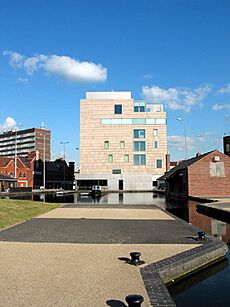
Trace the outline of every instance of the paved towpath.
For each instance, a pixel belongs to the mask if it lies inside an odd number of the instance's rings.
[[[209,216],[224,222],[229,223],[230,223],[230,197],[228,198],[213,198],[212,200],[216,201],[215,202],[209,203],[202,203],[198,205],[197,206],[197,210],[198,212]]]
[[[125,307],[125,296],[131,293],[141,293],[145,298],[145,306],[151,306],[140,274],[140,267],[134,267],[118,259],[129,257],[129,253],[133,251],[141,251],[142,258],[145,262],[144,266],[191,249],[198,246],[198,242],[193,239],[196,235],[194,228],[187,224],[182,222],[154,206],[127,206],[91,207],[69,205],[52,211],[26,222],[0,232],[0,269],[1,273],[0,286],[0,306],[66,306],[93,307],[110,306]]]

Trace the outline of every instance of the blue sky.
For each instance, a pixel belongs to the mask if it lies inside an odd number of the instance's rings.
[[[24,128],[39,127],[43,121],[52,133],[52,158],[63,154],[60,141],[69,143],[66,147],[66,155],[69,160],[79,160],[79,154],[75,148],[79,146],[79,100],[84,97],[86,91],[131,91],[134,99],[144,98],[164,104],[168,120],[168,146],[172,160],[184,158],[184,122],[187,129],[188,156],[192,156],[198,151],[217,149],[222,150],[222,136],[230,131],[230,1],[197,0],[174,0],[70,0],[60,1],[48,0],[32,1],[26,0],[16,1],[2,0],[0,6],[0,130],[15,124],[22,124]],[[183,122],[176,120],[179,116]]]

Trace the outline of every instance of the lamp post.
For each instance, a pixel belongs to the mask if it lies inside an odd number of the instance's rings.
[[[63,158],[65,161],[65,145],[69,143],[68,141],[66,142],[61,142],[59,143],[63,145]]]
[[[43,136],[43,185],[45,190],[46,177],[46,173],[45,175],[46,170],[45,163],[45,134],[40,134],[40,136]]]
[[[15,134],[15,167],[14,176],[16,180],[17,178],[17,129],[18,129],[16,125]],[[19,124],[18,127],[22,127],[22,124]]]
[[[66,166],[65,157],[65,145],[69,143],[68,141],[66,142],[61,142],[59,143],[63,145],[63,155],[64,165],[63,180],[63,184],[65,190],[65,170]]]
[[[80,170],[80,166],[79,159],[77,159],[76,164],[76,170],[77,172],[79,168]],[[76,147],[76,150],[79,151],[80,150],[79,147]]]
[[[197,135],[195,136],[201,138],[202,144],[203,154],[205,151],[205,146],[204,142],[205,144],[204,139],[204,135]]]
[[[184,139],[185,153],[185,161],[187,158],[187,132],[185,120],[182,118],[179,117],[175,119],[178,119],[176,120],[183,122],[184,128]]]

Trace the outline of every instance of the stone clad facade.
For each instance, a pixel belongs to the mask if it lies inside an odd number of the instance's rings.
[[[163,106],[155,104],[148,104],[144,101],[136,101],[132,99],[130,92],[102,92],[100,93],[86,93],[86,99],[82,99],[80,103],[80,174],[76,180],[107,180],[107,188],[113,190],[148,190],[152,189],[152,182],[166,171],[167,138],[166,125],[166,114],[163,110]]]

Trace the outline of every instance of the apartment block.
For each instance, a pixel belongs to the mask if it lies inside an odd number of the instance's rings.
[[[51,135],[49,130],[41,128],[32,128],[30,129],[21,130],[15,131],[8,131],[0,134],[0,156],[7,157],[14,157],[15,155],[24,157],[28,155],[28,153],[35,151],[39,153],[39,157],[43,160],[45,156],[45,161],[50,161],[50,139]]]
[[[230,135],[226,136],[224,136],[223,140],[224,154],[228,155],[229,157],[230,155]]]
[[[131,92],[86,92],[86,99],[82,99],[80,103],[80,173],[77,177],[77,184],[79,188],[89,186],[95,184],[99,184],[111,190],[151,190],[154,181],[166,171],[167,140],[166,121],[166,115],[161,104],[149,103],[143,100],[134,100],[131,96]]]

